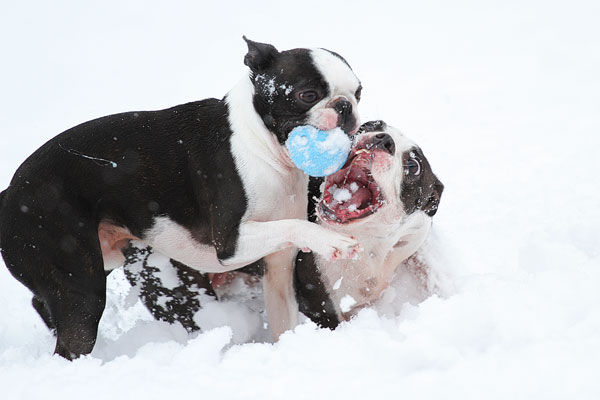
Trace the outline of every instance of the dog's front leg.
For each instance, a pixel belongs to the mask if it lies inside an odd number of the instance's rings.
[[[356,239],[350,236],[326,229],[314,223],[298,219],[283,219],[283,220],[259,222],[253,221],[248,221],[241,224],[239,230],[239,234],[235,249],[234,255],[226,258],[219,256],[219,260],[223,266],[237,268],[282,250],[295,247],[314,251],[326,259],[351,258],[361,249]]]
[[[263,281],[264,300],[270,329],[274,340],[278,340],[281,334],[288,330],[293,329],[297,324],[298,314],[298,310],[293,283],[293,266],[294,260],[297,250],[293,247],[269,255],[264,258],[265,264],[265,273]]]

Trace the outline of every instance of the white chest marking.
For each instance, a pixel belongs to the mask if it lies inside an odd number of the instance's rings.
[[[154,225],[149,230],[145,232],[143,240],[152,247],[157,252],[174,259],[190,267],[198,270],[202,272],[211,272],[216,273],[225,272],[232,269],[232,266],[223,266],[218,260],[215,248],[211,245],[203,244],[194,239],[188,230],[166,217],[157,217],[154,221]]]
[[[279,144],[274,134],[267,129],[253,107],[252,97],[254,93],[254,88],[249,78],[245,77],[236,87],[229,92],[226,99],[229,109],[229,119],[233,132],[231,139],[231,149],[237,170],[242,179],[248,203],[248,207],[242,221],[265,221],[292,218],[306,219],[306,194],[308,179],[304,174],[293,165],[286,152],[285,147]]]

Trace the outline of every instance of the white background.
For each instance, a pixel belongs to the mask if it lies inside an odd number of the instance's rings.
[[[434,228],[434,266],[447,276],[448,298],[432,297],[415,307],[400,307],[395,316],[379,316],[371,309],[333,333],[305,324],[285,335],[279,344],[257,343],[229,346],[230,328],[220,328],[189,339],[181,329],[150,321],[140,312],[118,312],[128,288],[113,277],[108,309],[101,323],[99,342],[93,356],[70,363],[51,355],[55,341],[29,305],[30,293],[0,267],[0,397],[7,399],[94,399],[117,398],[174,399],[184,396],[207,399],[362,398],[599,398],[600,320],[600,162],[597,154],[600,138],[600,3],[593,1],[320,1],[170,2],[108,0],[94,3],[76,1],[30,2],[4,1],[0,15],[0,188],[5,188],[18,165],[44,142],[64,130],[89,119],[121,111],[158,109],[207,97],[222,97],[244,75],[242,35],[286,49],[297,47],[325,47],[345,56],[363,83],[362,120],[385,119],[419,143],[446,187]]]

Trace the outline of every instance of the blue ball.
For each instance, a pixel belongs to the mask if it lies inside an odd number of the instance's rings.
[[[351,140],[343,130],[339,128],[327,131],[323,131],[308,125],[294,128],[290,133],[286,145],[289,151],[291,159],[298,168],[302,170],[308,175],[319,177],[327,176],[332,174],[339,170],[346,162],[351,149]]]

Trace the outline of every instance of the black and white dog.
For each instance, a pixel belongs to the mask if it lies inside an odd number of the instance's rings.
[[[363,307],[372,304],[388,286],[400,267],[416,277],[415,283],[426,285],[423,275],[429,272],[416,253],[427,237],[433,217],[436,213],[444,186],[434,174],[421,149],[412,141],[395,129],[379,120],[362,125],[348,162],[340,171],[326,178],[325,182],[311,182],[316,203],[309,204],[309,214],[316,209],[317,221],[329,230],[355,236],[365,250],[351,259],[333,260],[318,254],[298,252],[295,266],[295,288],[300,310],[322,327],[334,328],[342,321],[348,319]],[[193,317],[200,308],[200,293],[215,296],[216,288],[228,290],[224,274],[205,276],[175,261],[161,260],[160,265],[151,262],[148,256],[153,249],[133,246],[128,251],[126,274],[131,283],[139,287],[142,300],[156,318],[170,322],[179,321],[189,332],[199,329]],[[175,271],[178,283],[169,288],[162,284],[158,272],[163,272]],[[260,275],[261,265],[240,270],[249,274]]]
[[[363,125],[347,164],[338,172],[326,178],[316,210],[319,223],[330,230],[351,235],[358,239],[364,251],[352,259],[342,260],[329,260],[317,254],[299,254],[296,265],[298,293],[302,311],[322,326],[335,327],[340,321],[347,320],[363,307],[372,304],[390,284],[399,267],[411,269],[412,273],[419,275],[428,273],[427,266],[421,263],[415,253],[421,246],[428,235],[433,217],[437,212],[444,186],[432,171],[430,164],[419,147],[399,131],[381,121],[373,121]],[[318,270],[317,274],[308,273],[312,269]],[[320,282],[313,279],[320,276]]]
[[[17,170],[8,189],[0,194],[0,248],[6,264],[12,274],[34,293],[33,304],[48,326],[56,330],[57,340],[55,352],[68,359],[91,352],[96,340],[98,323],[105,307],[106,271],[123,264],[122,250],[131,239],[139,239],[163,254],[204,272],[222,272],[242,267],[263,258],[265,266],[265,301],[274,338],[295,325],[298,307],[293,292],[292,267],[297,248],[308,248],[326,258],[349,258],[359,251],[358,241],[348,235],[323,228],[306,220],[308,177],[294,166],[284,145],[289,132],[296,126],[309,124],[325,130],[340,126],[347,134],[354,134],[359,126],[356,108],[360,98],[361,84],[345,60],[335,53],[321,49],[297,49],[280,52],[271,45],[246,40],[249,49],[244,61],[251,71],[222,100],[208,99],[153,112],[131,112],[104,117],[81,124],[56,136],[31,155]]]

